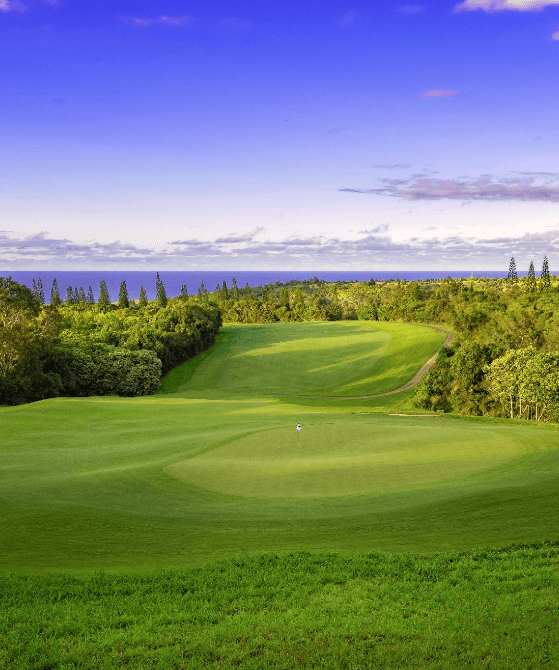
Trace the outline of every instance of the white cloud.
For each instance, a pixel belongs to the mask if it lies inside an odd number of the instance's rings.
[[[532,172],[510,177],[499,177],[485,174],[475,178],[462,177],[457,179],[435,179],[423,174],[417,174],[405,179],[380,179],[382,187],[369,189],[359,189],[345,188],[340,190],[345,192],[384,195],[411,200],[455,200],[470,201],[474,200],[497,201],[528,201],[559,202],[559,173],[544,173]]]
[[[190,25],[192,22],[192,18],[188,16],[175,17],[163,15],[158,18],[153,19],[149,18],[135,17],[131,19],[132,24],[139,27],[146,27],[158,23],[163,25],[178,26]]]
[[[551,35],[551,39],[554,40],[559,40],[559,28]]]
[[[559,0],[466,0],[454,6],[455,11],[469,11],[482,10],[488,12],[494,12],[510,10],[515,11],[541,11],[549,6],[559,6]]]
[[[405,14],[411,15],[416,14],[423,12],[425,8],[423,6],[417,5],[406,5],[398,7],[398,10],[400,13]]]
[[[443,89],[437,88],[439,89],[430,89],[422,92],[420,97],[429,98],[450,97],[454,97],[459,96],[457,92],[453,90],[449,90]]]
[[[233,244],[239,243],[248,242],[252,241],[257,235],[265,230],[263,227],[257,227],[247,233],[243,234],[238,234],[234,233],[228,236],[216,239],[216,243]]]
[[[528,233],[520,237],[506,236],[484,239],[456,234],[426,238],[411,237],[400,241],[394,240],[388,233],[388,226],[382,225],[370,231],[361,231],[359,238],[351,240],[321,237],[289,237],[279,241],[268,240],[261,242],[251,240],[231,250],[226,242],[190,240],[174,241],[156,249],[151,249],[117,241],[107,244],[74,242],[68,239],[51,239],[42,232],[24,239],[0,234],[0,266],[18,269],[42,267],[74,269],[145,269],[165,267],[169,269],[184,267],[185,263],[202,266],[206,269],[217,269],[251,267],[285,269],[358,268],[355,261],[359,258],[361,267],[370,267],[374,264],[377,269],[413,266],[420,269],[475,268],[507,267],[511,252],[517,257],[536,258],[546,254],[553,264],[559,256],[559,230],[553,230],[542,233]]]
[[[19,0],[0,0],[0,11],[5,13],[13,11],[22,12],[28,8]]]

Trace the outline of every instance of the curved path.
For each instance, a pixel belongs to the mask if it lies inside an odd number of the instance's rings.
[[[423,375],[433,367],[440,353],[436,352],[415,374],[407,383],[391,391],[369,395],[346,396],[300,395],[286,394],[282,394],[282,397],[317,398],[334,399],[363,399],[374,398],[396,394],[414,387],[418,385]],[[447,347],[451,344],[454,338],[453,334],[445,329],[435,326],[420,324],[409,324],[433,329],[445,333],[447,336],[442,346]]]

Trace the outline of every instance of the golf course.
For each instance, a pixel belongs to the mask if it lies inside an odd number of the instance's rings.
[[[12,621],[0,618],[0,631],[16,637],[36,614],[30,603],[45,590],[50,609],[55,591],[64,602],[80,583],[121,603],[129,601],[117,591],[132,579],[141,593],[148,575],[169,581],[176,567],[196,581],[203,570],[216,595],[253,576],[237,612],[256,612],[253,597],[268,576],[298,574],[313,607],[341,607],[349,621],[371,621],[360,609],[366,589],[364,573],[392,582],[399,599],[413,598],[413,581],[430,570],[454,584],[451,608],[471,597],[482,617],[490,617],[492,591],[461,586],[445,567],[445,555],[454,566],[475,563],[476,552],[490,552],[493,570],[509,551],[519,586],[537,572],[545,591],[541,620],[557,617],[548,560],[556,562],[559,521],[559,431],[555,424],[447,415],[412,409],[413,390],[381,396],[405,384],[442,345],[446,334],[432,328],[398,323],[346,321],[223,326],[213,347],[169,372],[156,395],[132,398],[114,397],[59,398],[0,409],[0,568],[21,609]],[[235,613],[222,603],[210,644],[203,614],[189,662],[174,659],[176,638],[161,644],[171,656],[145,655],[145,640],[133,667],[316,667],[366,667],[360,651],[364,634],[334,625],[336,644],[324,658],[314,652],[297,656],[299,637],[282,639],[260,620],[243,620],[241,633],[220,631],[228,651],[216,651],[217,628]],[[52,647],[36,646],[36,652],[5,652],[0,667],[118,667],[134,644],[111,641],[68,655],[62,650],[69,634],[65,629]],[[461,662],[448,639],[448,665],[438,663],[429,644],[416,646],[448,613],[447,606],[436,607],[426,599],[423,612],[430,612],[395,668],[421,657],[424,667],[457,667]],[[535,625],[533,648],[520,639],[507,649],[511,659],[539,648],[554,668],[549,636]],[[280,598],[279,611],[301,611],[277,586],[273,595],[258,595],[259,608]],[[243,642],[252,626],[262,627],[262,639],[271,634],[259,653]],[[388,641],[377,661],[389,667],[390,651],[403,637],[384,632]],[[355,664],[342,665],[350,634],[355,637]],[[385,599],[375,626],[380,629],[390,607]],[[174,623],[173,606],[162,602],[160,609]],[[411,568],[408,596],[398,589]],[[456,612],[449,628],[457,631],[464,627]],[[504,622],[515,606],[512,600],[503,605]],[[140,615],[135,604],[126,616],[138,623]],[[312,626],[301,619],[303,631],[322,626],[315,617]],[[47,615],[70,621],[76,612]],[[473,640],[480,634],[477,625],[464,636]],[[495,661],[487,667],[525,667]],[[91,610],[88,621],[110,615]],[[88,666],[92,652],[105,659]],[[313,581],[330,564],[329,576]],[[511,546],[533,546],[515,554]],[[475,662],[488,652],[482,644]],[[153,607],[146,594],[143,607]]]
[[[80,574],[98,570],[136,570],[202,564],[217,558],[264,552],[377,550],[419,552],[462,550],[553,538],[559,521],[557,487],[559,435],[556,426],[501,420],[477,420],[440,415],[394,416],[418,411],[408,407],[411,392],[373,398],[345,399],[343,395],[376,395],[403,385],[440,346],[446,335],[418,325],[342,322],[225,326],[212,349],[175,369],[164,379],[158,395],[135,398],[103,397],[54,399],[0,410],[2,425],[2,463],[0,564],[3,570],[15,569],[41,573],[64,569]]]

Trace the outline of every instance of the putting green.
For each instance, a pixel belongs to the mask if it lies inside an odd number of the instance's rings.
[[[330,423],[307,423],[299,435],[293,426],[255,432],[220,447],[166,467],[168,473],[187,482],[216,492],[246,497],[275,498],[314,498],[376,493],[384,490],[401,489],[458,478],[502,465],[525,454],[525,447],[511,436],[496,432],[486,432],[481,443],[479,432],[465,425],[458,435],[455,426],[446,425],[436,418],[425,418],[427,425],[383,425],[371,420],[342,421]]]

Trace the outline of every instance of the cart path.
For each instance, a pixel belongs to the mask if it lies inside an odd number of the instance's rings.
[[[439,356],[439,352],[436,352],[415,374],[410,381],[394,390],[377,394],[368,395],[346,396],[303,395],[283,394],[279,397],[288,397],[324,399],[366,399],[392,395],[405,391],[418,385],[423,375],[431,369]],[[447,330],[437,326],[418,324],[409,324],[433,329],[446,334],[446,339],[441,346],[447,347],[451,344],[454,338],[453,334]]]

